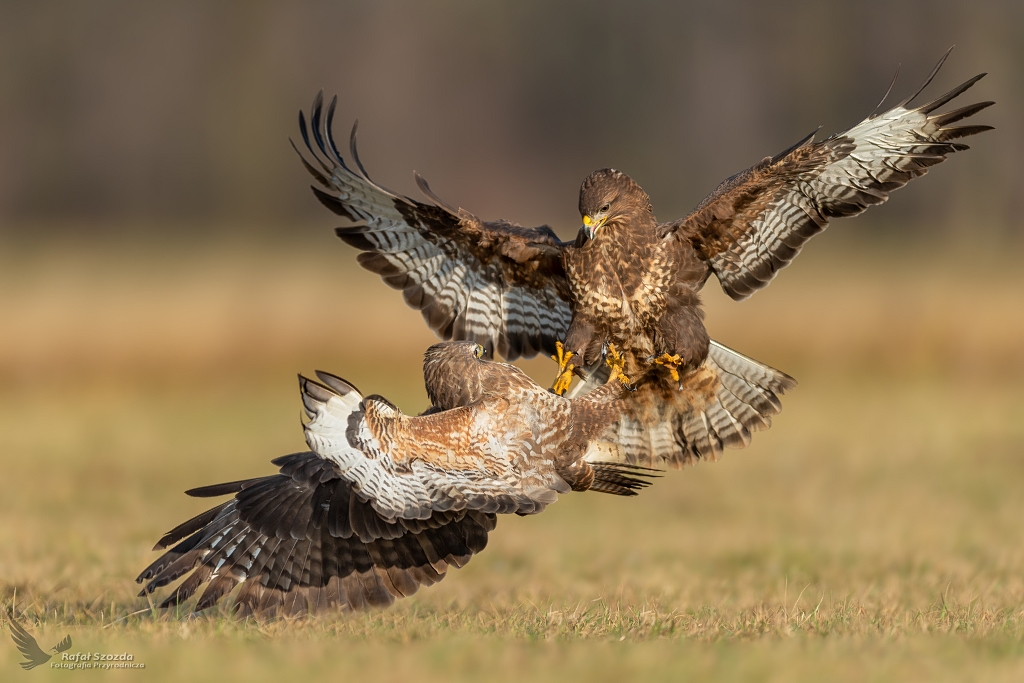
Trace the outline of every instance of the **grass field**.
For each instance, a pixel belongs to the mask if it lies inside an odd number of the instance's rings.
[[[242,249],[216,243],[186,252],[167,247],[6,249],[0,262],[0,607],[12,607],[44,648],[71,633],[75,651],[131,652],[145,671],[22,671],[5,626],[0,645],[0,680],[92,679],[107,676],[160,680],[483,680],[1024,681],[1024,276],[1009,254],[915,254],[906,246],[868,254],[832,240],[798,260],[772,287],[740,305],[725,301],[713,283],[707,288],[708,324],[715,338],[800,379],[771,430],[757,435],[750,449],[668,476],[634,500],[573,493],[536,518],[501,518],[486,551],[436,585],[386,611],[296,621],[238,622],[228,617],[142,614],[133,577],[155,557],[149,548],[164,531],[204,508],[181,493],[185,488],[271,472],[270,458],[303,448],[295,372],[327,368],[414,411],[425,406],[419,359],[433,338],[397,294],[355,268],[352,251],[325,239],[312,247]],[[526,365],[540,380],[551,381],[554,365],[543,359]]]

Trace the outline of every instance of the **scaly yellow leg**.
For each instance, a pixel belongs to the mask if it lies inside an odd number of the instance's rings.
[[[559,373],[552,387],[552,391],[561,396],[567,391],[572,381],[573,373],[575,365],[569,362],[571,358],[575,355],[573,352],[565,350],[561,341],[556,341],[556,354],[550,357],[559,364]]]
[[[623,355],[615,348],[614,344],[607,344],[606,361],[611,370],[611,374],[609,378],[609,382],[613,381],[617,379],[625,386],[630,387],[632,383],[630,379],[624,374],[625,359]]]
[[[678,372],[678,367],[683,364],[683,360],[678,354],[670,355],[664,352],[661,356],[655,359],[654,363],[666,367],[669,371],[672,378],[678,383],[680,380],[680,376]]]

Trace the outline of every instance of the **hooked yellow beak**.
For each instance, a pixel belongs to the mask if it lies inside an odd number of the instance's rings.
[[[606,217],[602,217],[597,220],[588,215],[583,215],[583,227],[589,239],[593,239],[598,229],[604,225]]]

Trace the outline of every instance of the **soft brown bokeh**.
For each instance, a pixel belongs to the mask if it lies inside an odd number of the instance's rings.
[[[876,107],[898,65],[903,66],[890,103],[911,95],[949,46],[958,46],[929,93],[937,95],[983,70],[992,73],[966,97],[999,101],[979,122],[997,125],[998,133],[971,140],[974,151],[934,172],[933,179],[899,192],[886,212],[864,217],[860,228],[876,239],[894,233],[916,239],[1003,242],[1021,234],[1017,199],[1024,188],[1024,141],[1019,123],[1024,97],[1024,7],[1012,0],[971,3],[942,0],[835,2],[582,2],[283,2],[223,0],[158,3],[56,0],[0,3],[0,233],[26,241],[46,236],[22,221],[90,218],[87,232],[133,239],[158,236],[168,217],[189,219],[176,227],[182,243],[193,241],[212,217],[219,232],[276,236],[283,221],[324,219],[286,138],[297,134],[296,114],[320,88],[340,97],[336,127],[343,142],[353,119],[361,119],[362,157],[377,180],[417,197],[411,170],[421,171],[440,195],[487,218],[503,217],[529,224],[549,223],[565,235],[577,228],[576,195],[581,180],[595,168],[614,166],[631,174],[650,192],[659,217],[667,221],[688,211],[722,179],[793,143],[820,125],[824,136],[850,127]]]

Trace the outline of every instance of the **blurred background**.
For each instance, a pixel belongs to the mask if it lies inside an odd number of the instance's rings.
[[[1019,455],[1024,449],[1023,213],[1024,4],[1012,1],[708,2],[164,2],[0,2],[0,465],[0,585],[41,608],[60,602],[131,610],[134,573],[151,560],[148,547],[168,526],[200,510],[179,492],[188,487],[269,472],[269,458],[302,448],[294,372],[326,368],[415,412],[425,406],[419,362],[433,336],[396,293],[356,266],[355,253],[332,234],[341,221],[318,204],[288,138],[298,138],[297,115],[320,89],[339,96],[336,137],[359,118],[361,157],[376,181],[415,198],[414,169],[446,200],[484,217],[550,225],[565,238],[576,233],[578,184],[593,169],[614,165],[646,188],[662,221],[684,215],[722,180],[823,126],[822,136],[845,130],[873,111],[900,65],[890,104],[914,92],[950,45],[957,47],[923,98],[935,97],[982,71],[991,73],[952,106],[992,99],[998,104],[976,118],[997,130],[967,140],[971,146],[860,217],[836,221],[768,289],[737,305],[710,282],[704,293],[712,336],[801,380],[770,432],[758,435],[748,451],[667,479],[634,504],[575,496],[536,519],[503,521],[485,557],[423,598],[439,602],[532,584],[588,601],[591,583],[556,580],[566,563],[625,546],[636,553],[605,556],[592,585],[631,586],[638,596],[667,595],[678,604],[753,604],[795,577],[840,592],[889,585],[901,606],[927,605],[950,580],[966,594],[997,584],[1002,605],[1024,602]],[[636,533],[651,515],[678,530],[674,547]],[[554,363],[542,358],[526,365],[544,383],[553,380]],[[740,594],[715,577],[759,576]],[[550,534],[549,557],[530,548],[545,532]],[[581,533],[580,519],[601,532]]]
[[[281,225],[305,226],[327,220],[303,186],[304,176],[286,141],[296,133],[296,114],[320,88],[339,97],[339,136],[360,117],[365,160],[382,182],[413,193],[412,167],[425,174],[443,195],[479,213],[575,230],[577,183],[594,168],[614,164],[639,178],[664,219],[684,213],[725,177],[790,144],[820,125],[825,136],[851,126],[873,110],[899,64],[902,68],[892,102],[912,93],[950,45],[958,46],[930,93],[938,94],[981,71],[993,72],[971,96],[998,99],[1000,106],[985,116],[1001,130],[961,159],[857,227],[862,234],[887,222],[914,239],[1005,240],[1022,225],[1013,202],[1022,187],[1019,118],[1024,47],[1024,10],[1019,3],[901,2],[824,3],[796,0],[770,3],[568,2],[208,2],[140,3],[99,0],[95,2],[5,2],[0,10],[0,213],[4,237],[32,242],[87,230],[90,237],[159,238],[170,221],[194,233],[283,239]],[[314,236],[294,226],[287,238]]]

